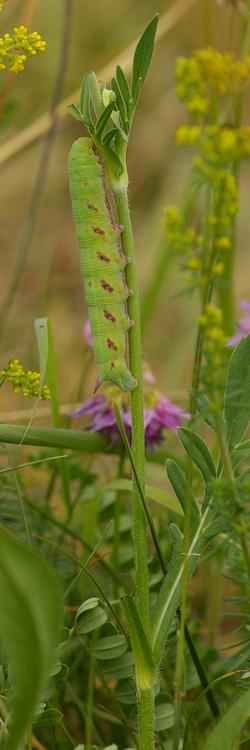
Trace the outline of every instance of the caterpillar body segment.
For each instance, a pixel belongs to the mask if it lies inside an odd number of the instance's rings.
[[[107,379],[125,391],[131,391],[138,384],[129,369],[126,361],[128,340],[127,331],[133,323],[128,317],[126,304],[130,293],[124,278],[124,269],[129,260],[123,255],[120,239],[120,234],[123,228],[117,224],[108,190],[102,160],[91,138],[79,138],[72,146],[69,156],[69,178],[73,215],[76,227],[76,233],[80,251],[80,263],[93,340],[93,345],[98,371],[98,385]]]

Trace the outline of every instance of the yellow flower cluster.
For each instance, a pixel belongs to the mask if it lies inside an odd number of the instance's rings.
[[[212,125],[202,128],[195,126],[186,125],[181,126],[177,131],[176,138],[178,145],[183,146],[198,146],[200,153],[200,157],[196,165],[200,166],[201,163],[210,167],[225,166],[232,163],[238,162],[250,156],[250,126],[244,126],[236,130],[228,127],[220,127],[216,125]]]
[[[39,392],[40,388],[40,375],[37,371],[25,370],[18,359],[10,360],[10,361],[7,367],[0,371],[0,384],[7,382],[11,385],[13,392],[17,395],[21,390],[24,396],[40,396],[41,399],[46,400],[50,398],[50,393],[48,388],[45,384],[42,389],[40,394]]]
[[[184,218],[175,206],[168,206],[164,212],[163,221],[167,243],[172,252],[176,253],[182,256],[182,269],[186,272],[186,282],[198,284],[200,280],[201,261],[201,257],[203,249],[203,236],[196,233],[193,227],[187,227]]]
[[[8,69],[13,73],[17,73],[23,70],[26,59],[31,56],[35,56],[44,52],[46,47],[46,43],[38,32],[29,33],[25,26],[22,25],[14,28],[11,36],[8,32],[2,37],[0,37],[0,70]]]
[[[221,371],[226,359],[226,355],[227,351],[225,347],[227,340],[223,328],[223,318],[222,311],[218,307],[211,303],[206,306],[203,314],[198,319],[200,324],[203,329],[203,338],[204,364],[202,378],[208,389],[211,390],[218,387],[220,380]]]
[[[0,13],[3,9],[4,5],[6,1],[7,0],[0,0]]]
[[[250,56],[245,57],[243,60],[238,60],[233,54],[220,52],[211,47],[198,50],[189,58],[182,57],[177,60],[176,69],[176,89],[179,99],[187,102],[187,109],[190,114],[196,116],[202,116],[206,114],[215,95],[223,96],[239,94],[250,80]]]

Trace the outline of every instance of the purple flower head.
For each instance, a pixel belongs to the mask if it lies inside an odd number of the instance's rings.
[[[160,444],[165,438],[165,429],[175,433],[177,429],[182,423],[183,419],[188,419],[190,415],[174,404],[165,396],[156,391],[150,390],[150,397],[145,402],[149,401],[151,408],[144,408],[145,441],[146,447],[153,452],[156,446]],[[111,440],[111,444],[116,443],[119,439],[119,432],[109,396],[109,389],[107,389],[107,395],[101,395],[89,400],[76,411],[70,415],[76,418],[88,417],[90,420],[87,426],[88,429],[94,432],[108,434]],[[125,399],[120,406],[121,413],[124,425],[130,442],[131,442],[131,413],[128,408],[128,404]],[[114,395],[114,388],[111,392],[112,398]]]
[[[250,333],[250,303],[246,301],[242,300],[239,304],[239,306],[246,314],[239,320],[237,324],[239,331],[228,341],[227,346],[232,349],[239,341]]]

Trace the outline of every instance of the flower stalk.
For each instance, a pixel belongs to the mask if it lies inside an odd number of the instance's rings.
[[[131,259],[126,268],[126,278],[127,284],[132,293],[128,300],[128,315],[134,323],[129,332],[129,363],[131,372],[137,381],[137,386],[131,393],[132,435],[132,453],[139,481],[143,492],[145,487],[145,449],[144,426],[141,336],[139,292],[137,279],[134,244],[129,208],[127,190],[116,191],[115,196],[118,220],[124,229],[121,235],[122,249],[124,254]],[[147,535],[146,519],[137,485],[133,477],[133,513],[135,560],[135,577],[137,606],[145,633],[149,634],[149,597],[148,574]],[[139,743],[140,750],[153,750],[154,742],[154,712],[153,689],[138,693],[139,731]]]

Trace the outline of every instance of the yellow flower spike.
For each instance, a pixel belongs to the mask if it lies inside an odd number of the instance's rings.
[[[216,276],[219,276],[223,274],[224,270],[224,263],[220,261],[213,265],[212,269],[212,273]]]
[[[209,100],[207,97],[203,97],[198,95],[195,95],[187,104],[187,109],[190,114],[204,114],[208,111],[209,105]]]
[[[197,257],[193,256],[194,257],[189,258],[187,262],[187,267],[191,270],[196,270],[201,267],[200,266],[201,264]]]
[[[212,318],[216,321],[221,323],[222,319],[222,310],[212,303],[209,303],[206,307],[206,314],[211,318]]]
[[[230,249],[231,245],[231,241],[229,237],[225,236],[221,236],[216,242],[216,245],[219,250],[226,250]]]

